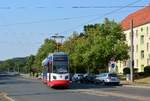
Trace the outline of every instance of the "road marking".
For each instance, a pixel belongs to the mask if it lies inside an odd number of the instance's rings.
[[[100,96],[108,96],[108,95],[100,93],[87,92],[82,92],[82,93],[91,95]]]
[[[3,92],[1,93],[0,94],[1,99],[3,99],[7,101],[16,101],[14,100],[8,96],[7,95],[7,94]]]
[[[128,94],[123,93],[119,92],[109,92],[103,91],[89,90],[82,89],[79,89],[75,90],[69,90],[67,91],[78,92],[85,94],[93,95],[98,96],[110,96],[121,97],[126,98],[133,99],[141,101],[150,101],[150,97],[140,96]]]

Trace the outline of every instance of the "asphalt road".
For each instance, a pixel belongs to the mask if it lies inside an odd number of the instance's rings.
[[[150,89],[136,88],[127,88],[119,86],[118,87],[112,86],[103,86],[91,84],[71,84],[70,88],[68,89],[52,89],[43,84],[42,84],[40,80],[31,80],[19,77],[11,76],[0,76],[0,91],[6,92],[8,95],[10,97],[16,101],[150,101]]]

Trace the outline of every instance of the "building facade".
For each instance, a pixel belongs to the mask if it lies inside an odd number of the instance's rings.
[[[131,22],[133,19],[133,50],[134,66],[134,70],[135,68],[138,72],[142,72],[144,71],[144,67],[150,65],[150,5],[133,13],[128,15],[125,19],[122,20],[121,25],[123,29],[126,36],[126,41],[129,47],[131,47]],[[131,67],[131,64],[130,59],[122,62],[120,62],[118,64],[118,72],[122,73],[123,72],[123,68],[127,67]],[[129,56],[131,54],[131,50],[129,50]]]

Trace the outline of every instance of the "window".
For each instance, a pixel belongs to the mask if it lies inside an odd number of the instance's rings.
[[[141,33],[143,30],[143,28],[141,28]]]
[[[136,45],[136,52],[138,52],[138,45]]]
[[[141,41],[140,39],[141,44],[144,44],[144,35],[141,35]]]
[[[117,74],[108,74],[109,77],[117,77]]]
[[[150,65],[149,63],[150,59],[147,59],[147,65]]]
[[[149,30],[147,25],[146,32],[148,37],[148,30]]]
[[[147,43],[147,51],[149,51],[149,43]]]
[[[145,58],[144,57],[144,50],[142,50],[141,53],[141,59]]]
[[[136,30],[136,38],[138,38],[138,30]]]
[[[68,71],[68,67],[67,64],[63,63],[61,64],[54,64],[53,67],[53,72],[56,73],[66,73]]]
[[[138,58],[136,61],[136,65],[138,68]]]
[[[124,61],[123,64],[123,66],[127,66],[127,61]]]

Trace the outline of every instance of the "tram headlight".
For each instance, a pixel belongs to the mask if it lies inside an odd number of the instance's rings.
[[[54,77],[52,78],[56,80],[56,76],[52,76]]]
[[[69,76],[65,76],[66,81],[68,78],[69,80]]]

